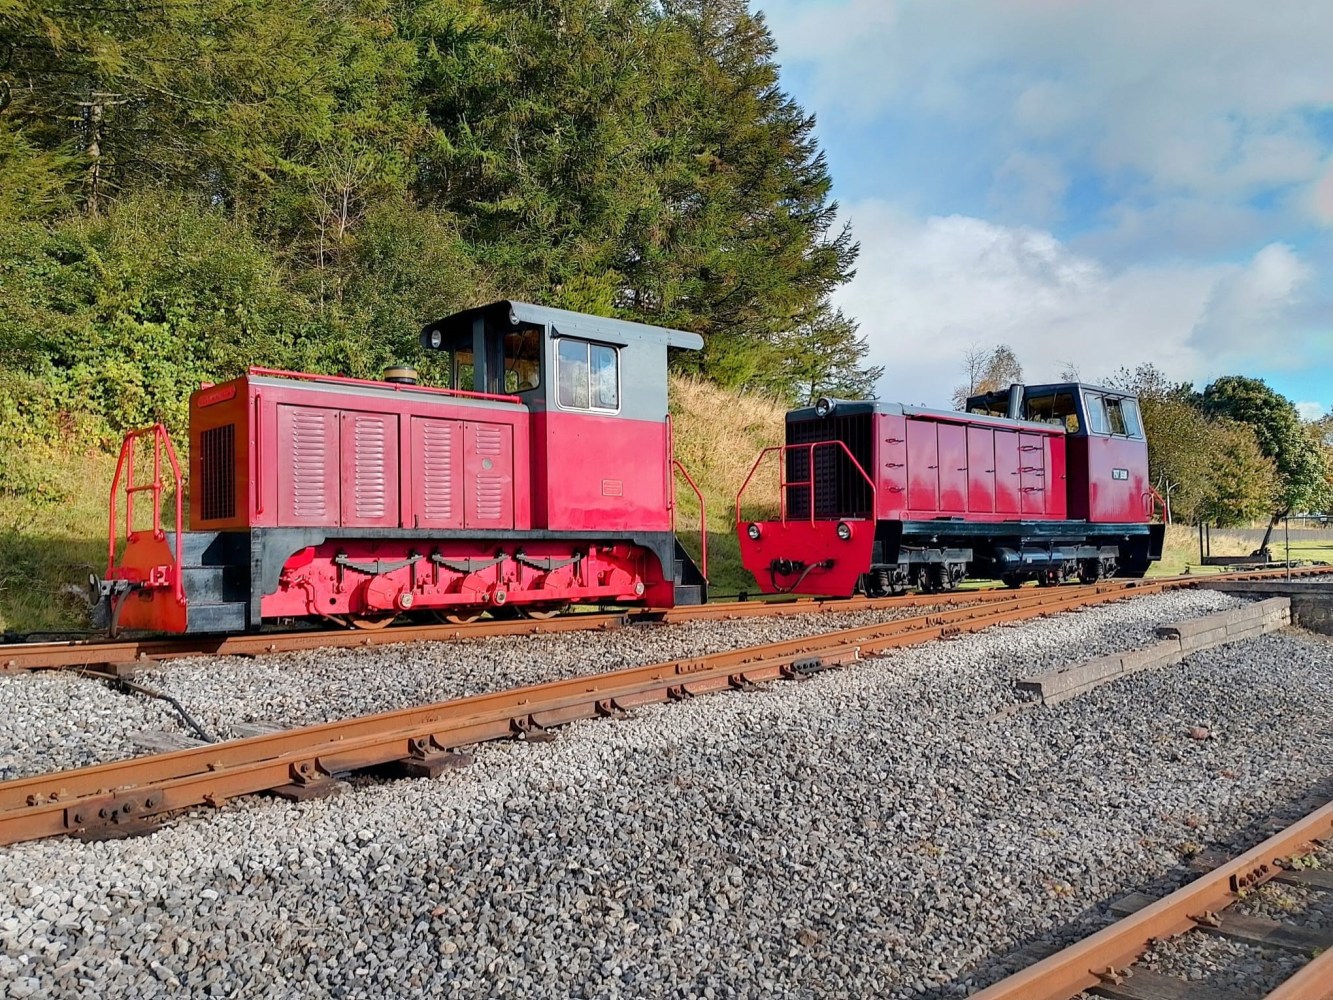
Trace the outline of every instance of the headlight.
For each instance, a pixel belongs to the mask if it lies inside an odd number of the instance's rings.
[[[441,331],[437,329],[435,329],[430,332],[430,344],[433,349],[438,349],[442,346],[443,339]]]
[[[761,536],[761,529],[757,523],[750,523],[747,528],[747,534],[750,539],[757,542]]]
[[[837,526],[836,531],[838,538],[844,541],[850,540],[852,533],[851,526],[845,522],[840,522]]]
[[[835,402],[828,397],[824,396],[819,398],[816,402],[815,407],[816,416],[822,419],[830,415],[835,408]]]

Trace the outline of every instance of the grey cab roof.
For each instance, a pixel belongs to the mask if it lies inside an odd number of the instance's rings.
[[[459,312],[429,324],[422,331],[422,346],[429,348],[429,334],[438,329],[447,339],[471,331],[473,322],[480,317],[495,323],[511,325],[534,324],[549,327],[558,333],[623,345],[645,343],[699,351],[703,346],[703,339],[697,334],[635,322],[597,316],[510,300],[502,300],[487,305]]]

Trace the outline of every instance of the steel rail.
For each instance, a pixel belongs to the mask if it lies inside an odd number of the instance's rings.
[[[0,645],[0,672],[127,665],[142,661],[225,655],[252,656],[321,648],[352,648],[416,642],[606,629],[640,621],[680,622],[962,605],[1007,600],[1015,593],[1007,587],[878,598],[823,599],[807,598],[726,602],[674,608],[665,611],[637,610],[608,613],[581,613],[544,620],[489,620],[457,625],[405,625],[377,631],[360,631],[351,629],[245,634],[217,637],[158,638],[122,641],[90,640]],[[1157,583],[1189,584],[1205,579],[1245,581],[1285,576],[1286,570],[1264,570],[1199,576],[1163,577],[1145,581],[1123,580],[1126,585]],[[1333,566],[1292,570],[1292,577],[1333,574]]]
[[[1013,596],[1006,588],[880,598],[812,599],[731,602],[679,607],[663,611],[637,610],[608,613],[577,613],[549,619],[486,620],[462,624],[403,625],[376,631],[348,629],[258,633],[210,637],[153,638],[120,641],[88,640],[0,645],[0,672],[125,665],[143,661],[229,655],[250,656],[323,648],[353,648],[402,643],[608,629],[636,622],[661,621],[675,623],[692,621],[825,613],[840,613],[974,603]]]
[[[447,641],[466,638],[606,629],[627,625],[630,616],[623,612],[577,614],[545,620],[520,619],[459,624],[408,625],[376,631],[348,629],[196,637],[162,638],[120,641],[86,640],[81,641],[0,645],[0,672],[129,664],[139,661],[227,655],[251,656],[323,648],[351,648],[423,641]]]
[[[639,705],[688,697],[852,662],[862,655],[1136,595],[1156,593],[1178,584],[1131,581],[1084,587],[1040,589],[1014,593],[1008,599],[760,646],[550,682],[187,749],[0,783],[0,843],[15,843],[206,804],[290,784],[309,787],[337,774],[395,761],[428,760],[450,750],[488,740],[537,732],[574,720],[612,714]]]
[[[1153,940],[1173,937],[1195,928],[1210,915],[1235,901],[1241,888],[1250,889],[1279,874],[1290,857],[1307,851],[1313,842],[1333,836],[1333,803],[1329,803],[1244,853],[1168,895],[1059,952],[971,996],[973,1000],[1067,1000],[1082,991],[1101,985],[1104,977],[1132,965]],[[1316,1000],[1326,994],[1307,988],[1314,985],[1333,991],[1333,961],[1329,958],[1325,957],[1306,966],[1290,990],[1291,980],[1269,996],[1269,1000]]]
[[[1323,951],[1267,995],[1266,1000],[1330,1000],[1333,996],[1333,948]]]

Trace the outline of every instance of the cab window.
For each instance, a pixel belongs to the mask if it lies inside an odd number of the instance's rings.
[[[1080,430],[1076,399],[1072,392],[1059,392],[1041,396],[1029,397],[1025,400],[1025,408],[1028,420],[1061,427],[1068,433],[1075,434]]]
[[[1120,401],[1120,406],[1122,413],[1127,435],[1132,438],[1143,438],[1143,433],[1139,407],[1136,400],[1126,398]]]
[[[1085,401],[1090,432],[1097,434],[1109,434],[1108,418],[1105,399],[1102,395],[1093,393],[1085,393]]]
[[[1107,397],[1105,403],[1109,429],[1113,435],[1125,436],[1127,433],[1125,420],[1121,400],[1117,398]]]
[[[475,372],[474,353],[470,343],[466,346],[460,346],[451,351],[451,389],[467,391],[475,391]]]
[[[557,345],[558,402],[561,407],[614,412],[619,409],[619,385],[618,352],[614,347],[568,338],[560,338]]]
[[[543,336],[542,327],[530,326],[505,335],[503,349],[504,373],[504,393],[524,392],[537,388],[540,383],[540,364]]]

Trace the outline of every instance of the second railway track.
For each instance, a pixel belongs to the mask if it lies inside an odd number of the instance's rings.
[[[1321,844],[1333,844],[1333,805],[1331,801],[1247,851],[1221,864],[1172,893],[1157,900],[1131,901],[1130,913],[1104,929],[972,996],[974,1000],[1069,1000],[1086,992],[1113,1000],[1326,1000],[1333,995],[1333,928],[1304,928],[1298,923],[1234,915],[1227,909],[1269,882],[1282,882],[1320,893],[1333,894],[1333,873],[1321,868],[1307,869],[1301,861]],[[1276,947],[1305,957],[1306,964],[1271,991],[1251,993],[1199,984],[1134,966],[1152,943],[1187,935],[1221,935],[1251,945]]]

